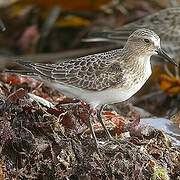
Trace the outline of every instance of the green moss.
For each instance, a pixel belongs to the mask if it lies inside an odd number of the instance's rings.
[[[169,180],[170,179],[168,175],[167,169],[165,168],[160,167],[156,166],[154,169],[154,173],[152,175],[151,180]]]

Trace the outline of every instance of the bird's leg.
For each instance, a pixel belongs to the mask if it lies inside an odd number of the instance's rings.
[[[92,136],[95,142],[96,147],[98,150],[98,143],[95,133],[94,128],[93,128],[91,120],[92,120],[92,114],[90,114],[88,120],[88,125],[90,129]]]
[[[106,126],[105,125],[102,118],[102,114],[103,108],[107,105],[102,105],[98,111],[97,109],[97,117],[99,121],[104,129],[107,136],[109,140],[112,140],[113,138],[110,133]]]

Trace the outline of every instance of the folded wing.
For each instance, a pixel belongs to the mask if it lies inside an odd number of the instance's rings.
[[[121,53],[121,49],[115,49],[117,50],[107,51],[109,52],[95,54],[82,57],[76,59],[72,59],[58,64],[47,64],[24,62],[19,62],[19,63],[28,67],[36,74],[42,78],[46,80],[54,81],[54,82],[83,89],[90,90],[96,90],[100,91],[110,87],[110,86],[114,86],[121,82],[123,79],[123,74],[121,70],[121,65],[117,62],[116,57],[118,57]]]

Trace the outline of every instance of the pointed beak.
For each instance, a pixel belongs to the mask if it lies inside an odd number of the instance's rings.
[[[157,52],[159,56],[160,56],[165,60],[175,65],[175,66],[179,66],[178,65],[175,60],[168,56],[164,50],[160,48],[158,48],[156,52]]]

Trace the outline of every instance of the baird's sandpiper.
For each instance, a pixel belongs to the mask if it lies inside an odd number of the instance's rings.
[[[18,61],[22,65],[28,68],[33,75],[48,83],[55,88],[63,92],[66,96],[78,98],[88,103],[92,109],[99,111],[96,114],[105,130],[105,131],[110,139],[111,136],[104,124],[100,115],[101,113],[98,109],[99,106],[125,101],[135,94],[144,84],[148,79],[151,74],[150,56],[158,54],[168,61],[176,64],[174,60],[169,57],[161,48],[160,43],[160,39],[158,35],[149,29],[138,29],[130,35],[123,49],[117,49],[105,52],[67,60],[56,64],[46,64]],[[93,137],[97,145],[97,141],[91,122],[91,118],[88,120]],[[90,115],[92,117],[94,113]]]

